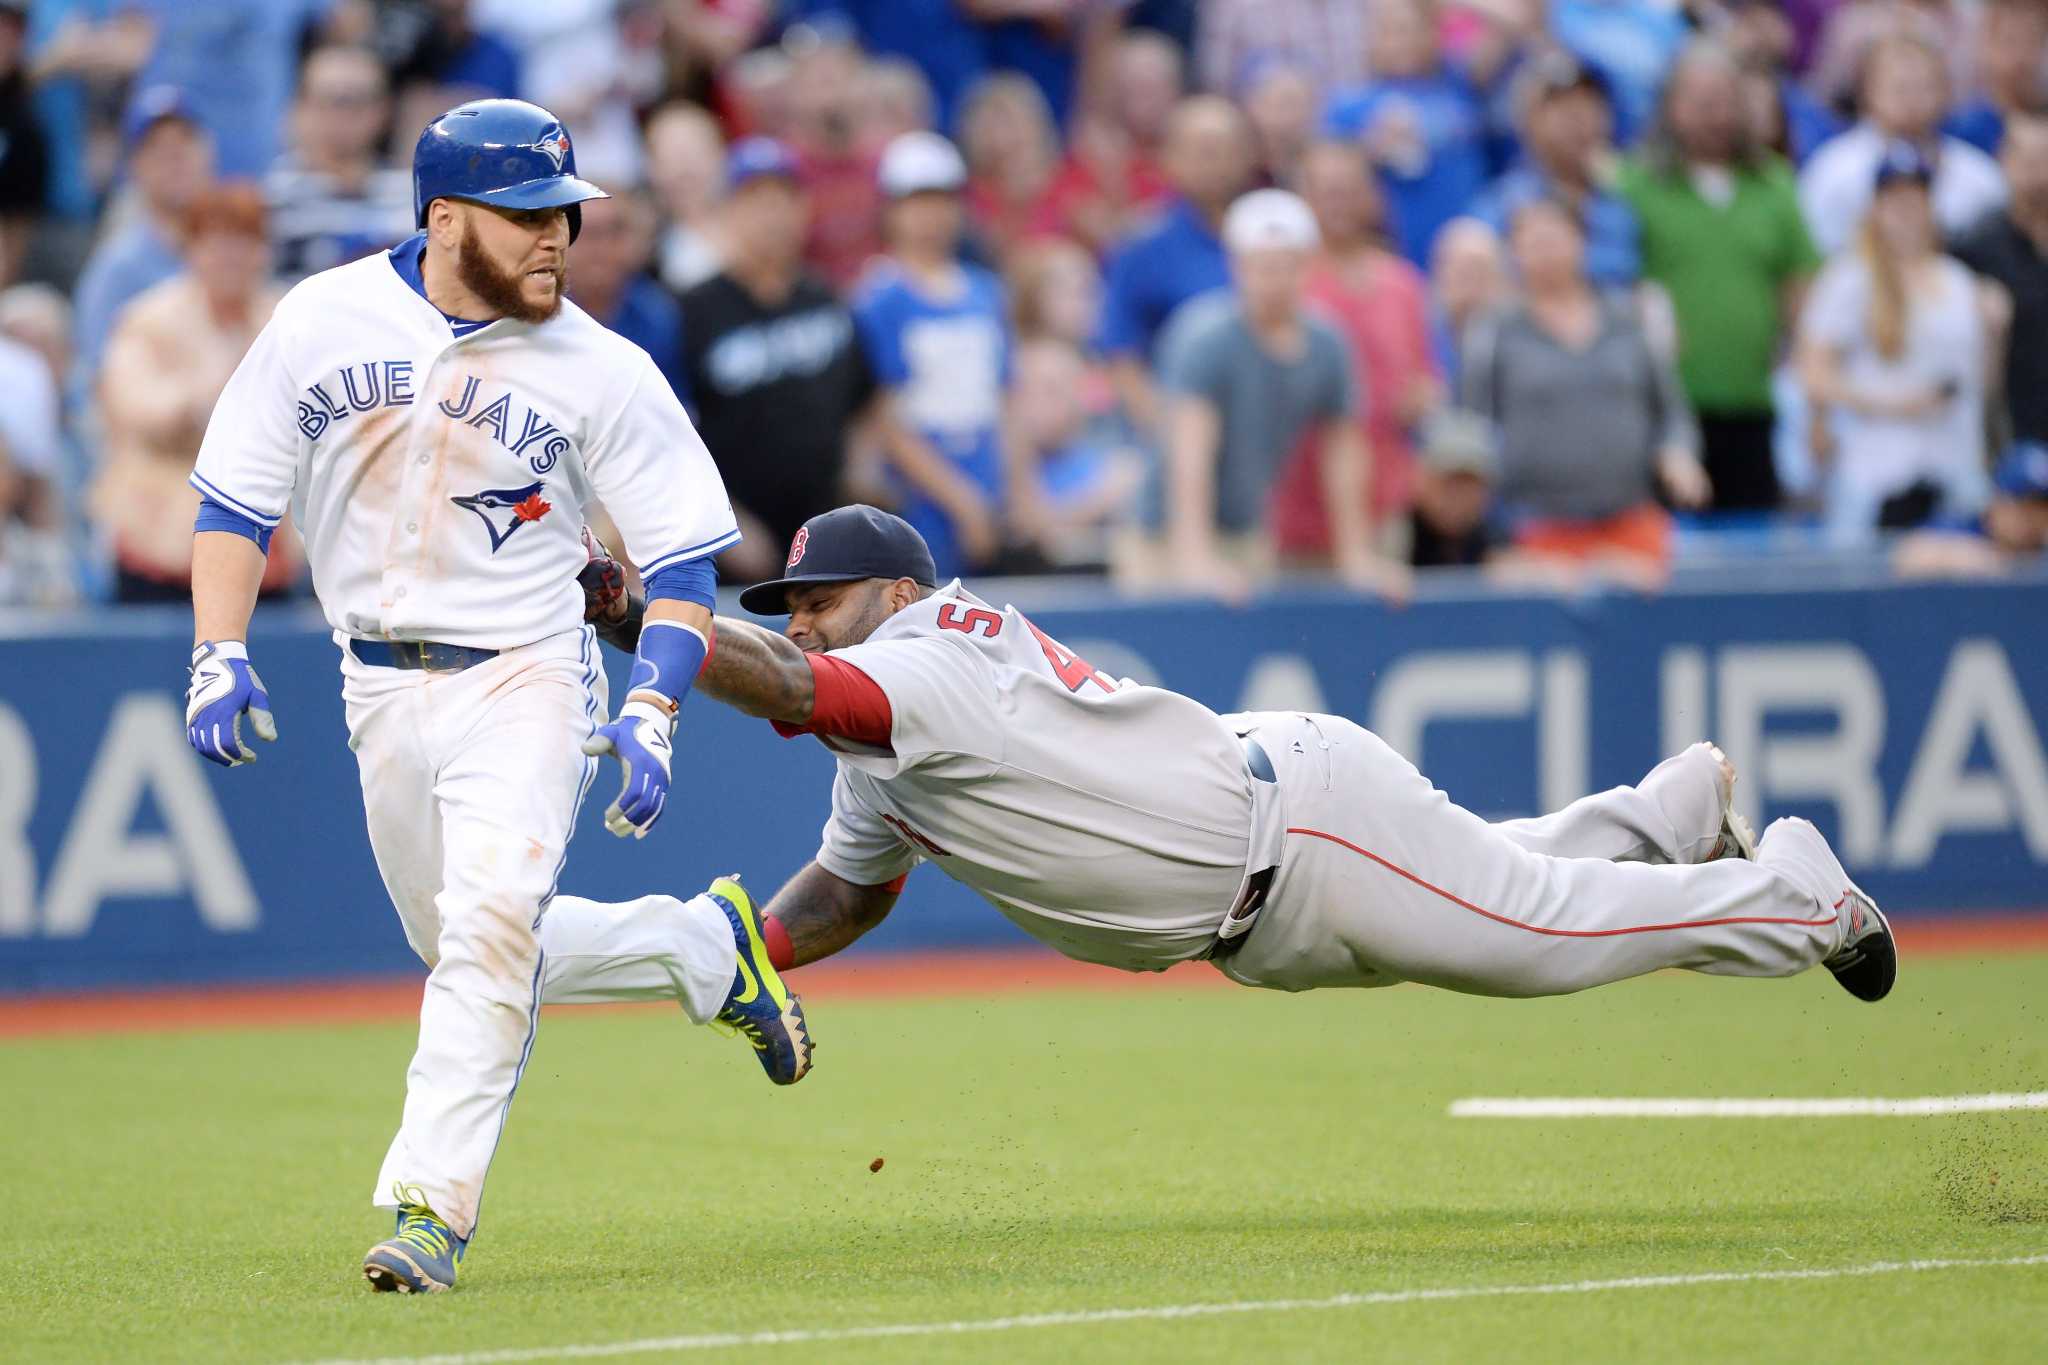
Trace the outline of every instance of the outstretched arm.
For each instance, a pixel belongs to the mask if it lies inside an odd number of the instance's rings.
[[[803,651],[786,637],[745,621],[722,617],[714,618],[715,648],[698,680],[698,690],[749,715],[800,726],[812,720],[815,697],[814,675]]]
[[[883,921],[897,900],[901,882],[865,887],[845,881],[812,861],[790,879],[768,904],[763,914],[779,922],[788,937],[792,957],[788,964],[777,961],[778,970],[813,962],[838,952]]]
[[[694,685],[697,691],[752,715],[797,726],[807,724],[813,715],[814,678],[801,650],[784,637],[747,622],[718,616],[709,623],[713,649]],[[603,641],[629,654],[636,651],[647,610],[645,600],[626,589],[623,574],[615,562],[597,546],[580,579],[586,593],[586,617]]]

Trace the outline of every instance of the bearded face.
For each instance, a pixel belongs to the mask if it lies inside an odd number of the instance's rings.
[[[534,324],[546,322],[559,313],[566,293],[567,267],[563,253],[542,251],[527,231],[510,234],[491,231],[489,237],[509,236],[509,242],[486,241],[486,233],[479,230],[478,220],[491,211],[485,209],[466,220],[456,259],[456,272],[461,284],[496,315]],[[507,226],[518,226],[515,219]]]

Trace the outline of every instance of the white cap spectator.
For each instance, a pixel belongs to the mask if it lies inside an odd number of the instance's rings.
[[[914,131],[898,136],[889,143],[881,158],[878,175],[879,187],[888,198],[900,198],[923,192],[957,192],[965,186],[967,173],[964,161],[955,146],[944,136],[929,131]]]
[[[1233,252],[1264,250],[1314,250],[1319,243],[1320,237],[1313,214],[1304,200],[1286,190],[1262,189],[1242,196],[1230,208],[1224,219],[1222,236],[1226,246]]]

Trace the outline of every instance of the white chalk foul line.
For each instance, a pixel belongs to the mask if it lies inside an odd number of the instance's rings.
[[[1857,1097],[1796,1099],[1547,1097],[1541,1098],[1466,1098],[1452,1102],[1448,1116],[1464,1118],[1753,1118],[1891,1116],[1907,1117],[2022,1110],[2048,1110],[2048,1091],[1898,1098]]]
[[[1047,1313],[984,1319],[742,1333],[703,1334],[616,1342],[492,1350],[423,1356],[327,1360],[316,1365],[513,1365],[517,1362],[618,1357],[643,1354],[881,1339],[996,1333],[1018,1330],[1138,1321],[1160,1321],[1255,1313],[1280,1313],[1502,1297],[1588,1294],[1616,1291],[1742,1283],[1821,1280],[1958,1269],[2006,1268],[2048,1265],[2048,1253],[1998,1258],[1931,1258],[1837,1267],[1696,1273],[1519,1285],[1461,1286],[1340,1294],[1325,1298],[1237,1301]]]

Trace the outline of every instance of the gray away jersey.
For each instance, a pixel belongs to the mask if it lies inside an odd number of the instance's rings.
[[[925,859],[980,894],[1020,927],[1070,957],[1129,970],[1161,970],[1207,946],[1243,882],[1251,843],[1254,797],[1237,736],[1217,715],[1188,697],[1101,674],[1040,632],[1014,608],[996,610],[955,583],[887,620],[865,643],[832,652],[874,680],[888,698],[894,719],[888,751],[832,739],[839,766],[818,863],[856,885],[886,884]]]

